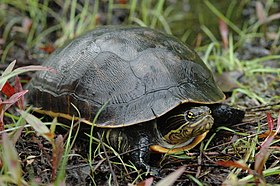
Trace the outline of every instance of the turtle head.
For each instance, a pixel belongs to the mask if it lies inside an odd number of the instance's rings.
[[[163,153],[171,152],[175,152],[183,150],[188,150],[192,148],[204,139],[204,138],[213,125],[214,121],[213,117],[211,115],[211,110],[206,106],[201,106],[197,107],[192,107],[182,112],[177,113],[169,116],[165,119],[165,123],[158,123],[157,130],[158,138],[157,140],[160,144],[151,146],[151,149],[155,151],[162,152],[158,148],[160,147],[166,149]]]
[[[211,115],[211,112],[209,108],[205,106],[200,106],[202,107],[194,107],[188,110],[181,114],[170,116],[166,121],[166,127],[165,131],[162,132],[163,138],[167,143],[172,144],[180,144],[185,142],[192,138],[200,135],[204,133],[205,132],[210,130],[213,124],[213,119]]]

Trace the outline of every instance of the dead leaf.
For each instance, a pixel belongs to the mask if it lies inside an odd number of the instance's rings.
[[[36,156],[32,155],[30,157],[29,155],[26,159],[27,165],[31,165],[35,160]]]
[[[237,81],[243,74],[243,73],[239,71],[233,71],[229,72],[225,72],[220,75],[215,74],[215,79],[218,85],[224,93],[225,92],[230,92],[239,87],[238,83],[237,85]]]
[[[258,19],[259,23],[262,24],[266,21],[267,17],[263,6],[261,2],[257,1],[256,4],[256,12]]]
[[[46,126],[45,125],[41,120],[31,114],[27,113],[26,111],[18,110],[18,111],[21,115],[27,122],[28,123],[35,129],[35,131],[49,141],[52,142],[53,139],[55,134],[51,133],[50,129]]]
[[[148,179],[144,180],[134,186],[151,186],[153,182],[154,178],[153,180],[153,177],[149,177],[151,178],[146,178]]]
[[[23,90],[23,88],[20,82],[20,80],[18,76],[15,76],[15,84],[14,86],[15,92],[22,92]],[[21,96],[17,102],[17,104],[16,102],[18,108],[22,110],[24,110],[24,105],[25,101],[24,100],[24,96]]]
[[[185,169],[184,165],[183,167],[181,167],[174,172],[170,174],[161,180],[155,185],[157,186],[172,186],[179,177],[184,173]]]

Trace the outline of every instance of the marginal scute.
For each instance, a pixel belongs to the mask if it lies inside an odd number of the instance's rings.
[[[99,110],[104,106],[97,120],[97,127],[120,127],[132,125],[152,120],[161,116],[181,104],[187,104],[188,102],[209,104],[219,102],[224,99],[224,95],[215,83],[211,72],[194,51],[172,36],[148,28],[138,27],[102,27],[87,33],[73,40],[55,52],[42,65],[54,68],[58,73],[46,71],[37,72],[35,76],[29,85],[29,92],[28,99],[34,106],[41,107],[46,110],[68,114],[78,113],[71,103],[77,107],[83,118],[92,121]]]

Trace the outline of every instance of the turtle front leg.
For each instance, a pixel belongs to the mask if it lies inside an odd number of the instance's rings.
[[[142,128],[138,126],[131,126],[133,127],[129,127],[120,129],[111,129],[107,131],[106,136],[106,141],[116,150],[120,153],[123,153],[131,151],[129,154],[130,154],[130,159],[135,165],[138,168],[149,171],[150,169],[149,160],[150,162],[150,153],[149,149],[150,141],[150,136],[148,135],[146,130],[142,131]]]
[[[131,156],[131,160],[135,165],[138,168],[140,168],[147,171],[150,171],[150,164],[149,166],[151,151],[150,153],[149,147],[150,143],[149,138],[147,135],[142,134],[142,135],[136,137],[135,135],[134,139],[131,139],[132,144],[133,142],[132,146],[131,151],[132,149]]]

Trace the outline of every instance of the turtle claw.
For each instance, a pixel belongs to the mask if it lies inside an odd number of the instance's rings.
[[[156,167],[150,167],[149,171],[146,172],[148,172],[148,176],[156,176],[154,177],[160,176],[160,169]]]

